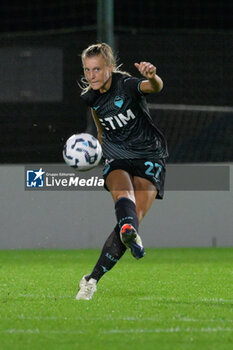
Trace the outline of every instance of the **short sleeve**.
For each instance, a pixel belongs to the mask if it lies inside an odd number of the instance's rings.
[[[136,98],[141,97],[139,96],[144,96],[147,94],[145,94],[141,91],[140,86],[141,82],[145,80],[145,78],[141,78],[141,79],[134,77],[128,77],[124,79],[124,85],[127,92],[131,97]]]
[[[94,104],[96,100],[98,97],[98,92],[97,94],[94,90],[90,90],[88,91],[84,94],[80,96],[85,102],[89,107],[95,106],[94,105]]]

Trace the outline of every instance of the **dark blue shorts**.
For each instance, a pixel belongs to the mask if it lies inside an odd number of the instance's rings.
[[[118,170],[119,169],[124,170],[129,173],[132,177],[136,176],[148,179],[156,188],[158,192],[156,198],[159,199],[163,199],[164,191],[164,186],[166,170],[166,164],[164,159],[146,160],[148,159],[113,159],[109,160],[105,160],[105,163],[103,171],[104,185],[105,189],[109,191],[106,185],[106,179],[109,174],[114,170]]]

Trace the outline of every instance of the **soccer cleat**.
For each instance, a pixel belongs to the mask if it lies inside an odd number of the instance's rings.
[[[130,224],[124,224],[121,229],[120,234],[121,241],[125,244],[125,246],[131,250],[131,254],[137,259],[138,259],[142,258],[145,254],[145,251],[140,237],[134,227]]]
[[[96,292],[97,288],[97,280],[91,278],[88,282],[85,277],[89,276],[88,275],[84,275],[79,284],[79,290],[77,295],[76,296],[76,300],[88,300],[92,299],[94,292]]]

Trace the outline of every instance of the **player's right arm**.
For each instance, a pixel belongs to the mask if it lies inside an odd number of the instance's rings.
[[[149,62],[140,62],[140,64],[136,63],[134,64],[143,77],[145,77],[147,80],[141,82],[140,86],[140,90],[144,93],[157,93],[161,91],[163,87],[163,82],[161,78],[156,74],[156,67],[152,64]]]
[[[91,108],[92,117],[93,117],[95,124],[96,125],[98,134],[97,137],[100,143],[102,144],[102,137],[103,129],[98,117],[95,111],[93,111],[95,110]]]

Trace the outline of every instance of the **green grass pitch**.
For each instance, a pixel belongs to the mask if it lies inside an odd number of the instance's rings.
[[[233,248],[176,248],[174,249],[148,249],[145,257],[137,262],[128,251],[120,262],[104,276],[98,285],[98,289],[91,301],[76,301],[77,285],[83,274],[90,272],[99,254],[99,250],[58,250],[0,251],[0,349],[35,350],[58,350],[62,349],[103,350],[107,349],[116,350],[145,350],[149,349],[160,350],[170,349],[175,350],[218,350],[233,349]]]

